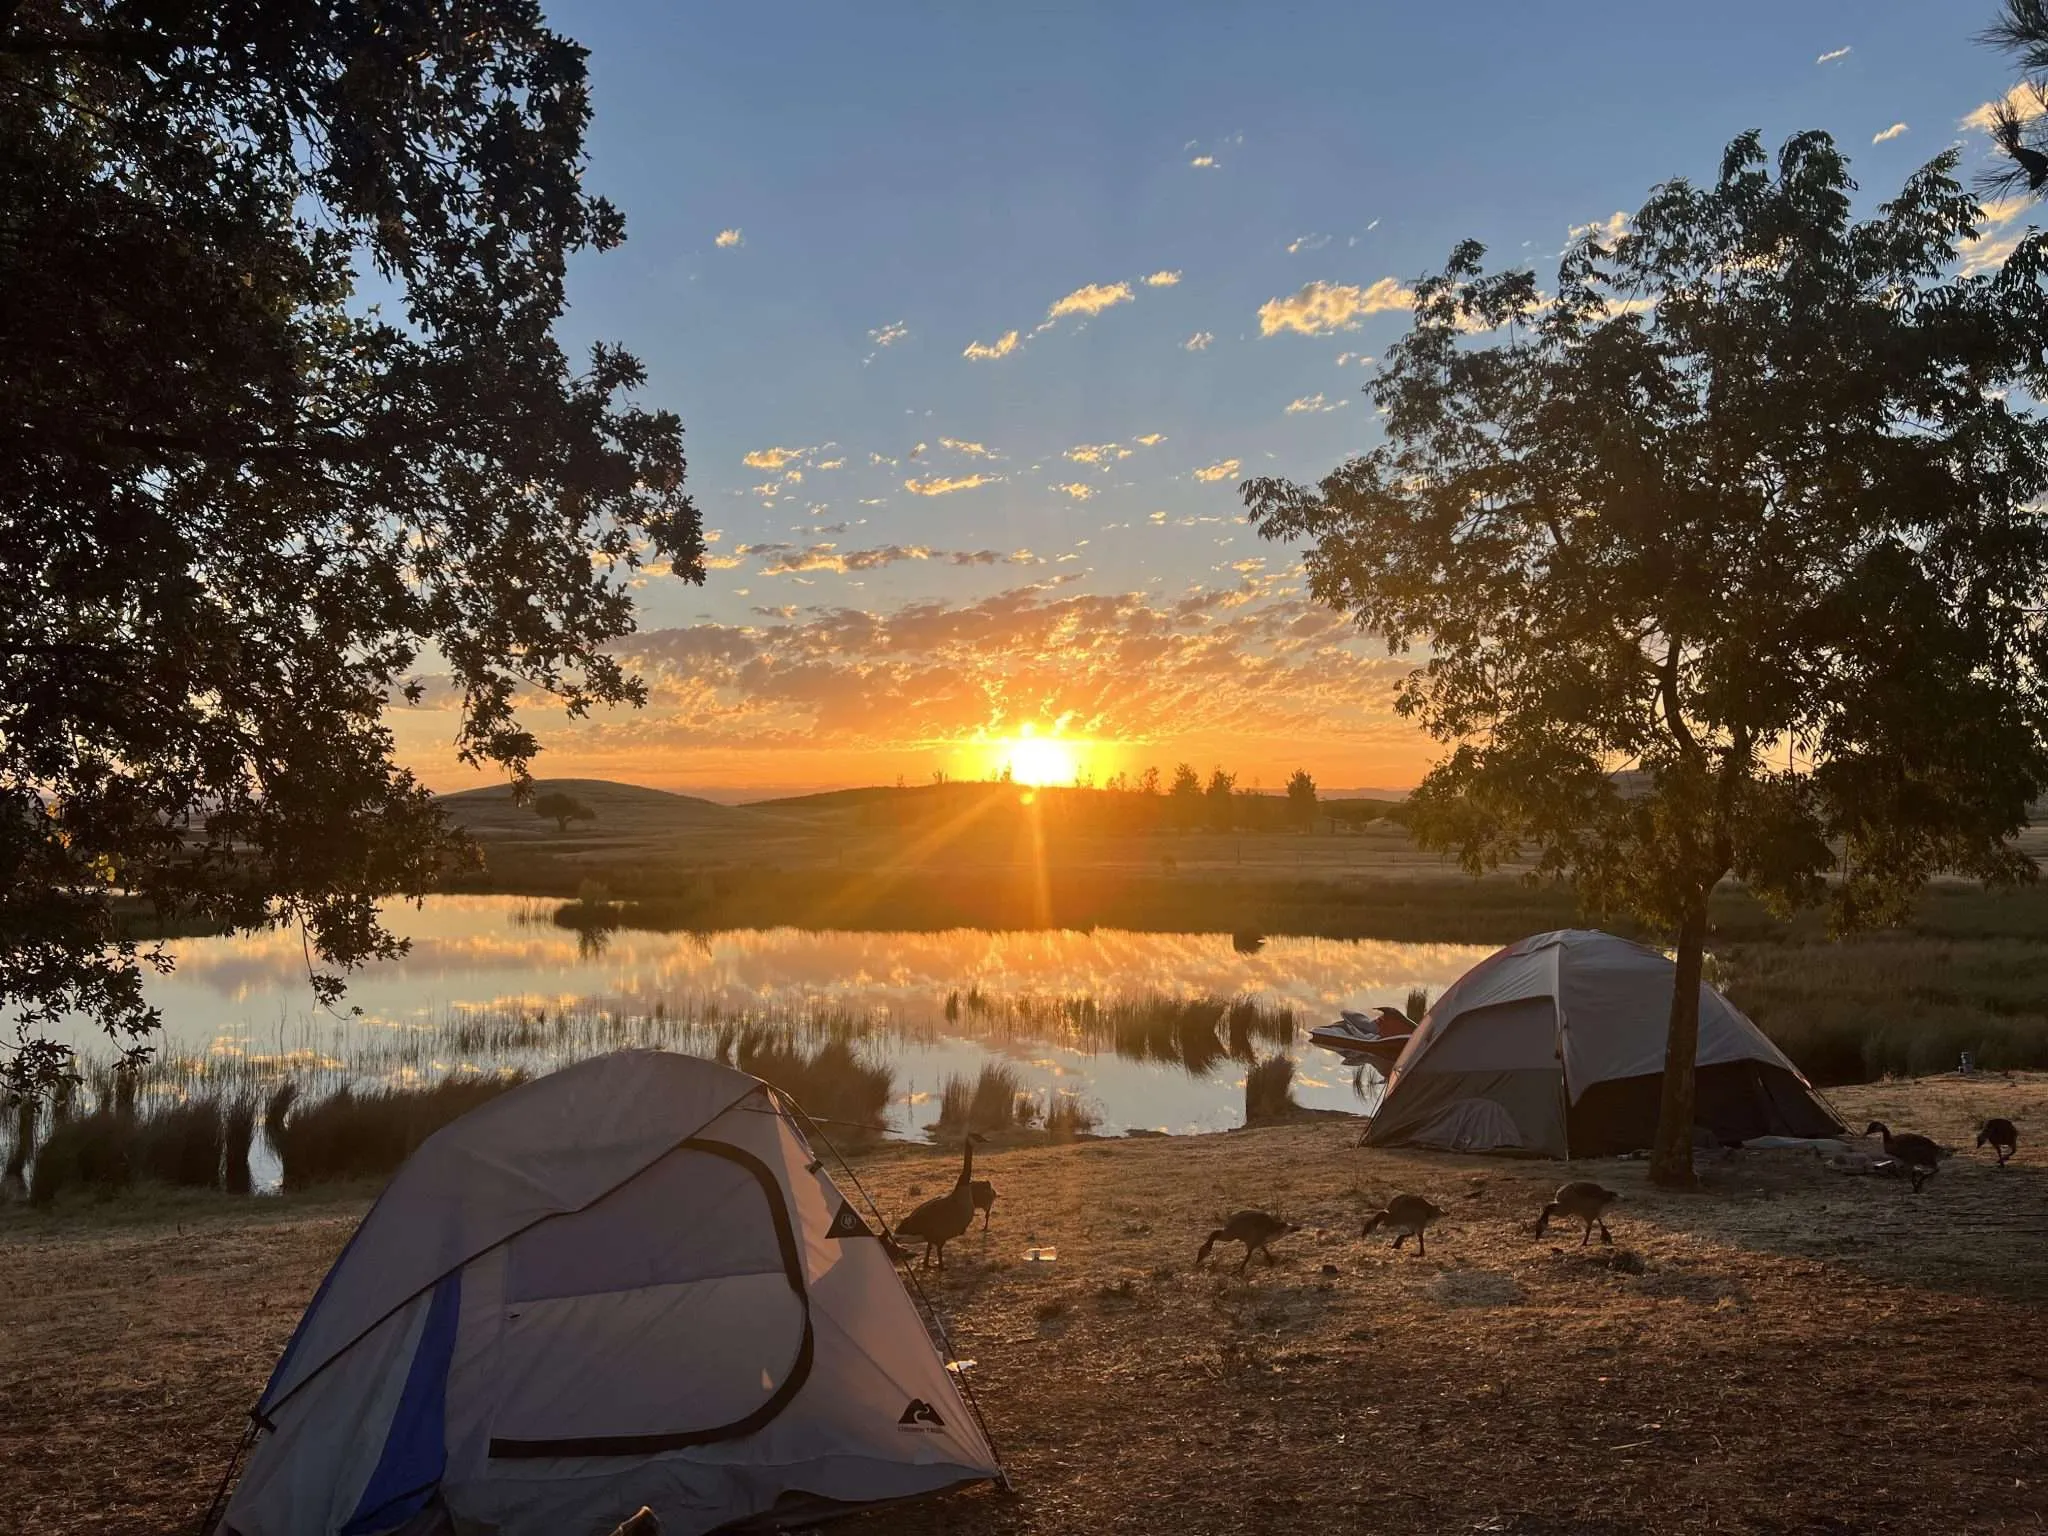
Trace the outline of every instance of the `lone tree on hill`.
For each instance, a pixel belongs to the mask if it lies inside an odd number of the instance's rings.
[[[596,820],[596,813],[582,801],[564,792],[552,791],[539,795],[533,802],[532,808],[538,816],[555,820],[561,833],[567,833],[571,820]]]
[[[538,746],[514,709],[521,696],[550,695],[572,713],[645,696],[608,646],[631,630],[636,567],[657,560],[700,582],[703,548],[675,415],[627,405],[643,368],[610,344],[573,364],[554,337],[570,258],[621,243],[621,215],[582,186],[589,105],[584,50],[544,26],[531,0],[439,4],[205,5],[183,0],[39,0],[0,6],[0,280],[10,319],[0,369],[0,989],[1,1067],[13,1087],[46,1086],[72,1069],[50,1026],[83,1015],[129,1046],[159,1022],[142,991],[142,967],[169,963],[121,938],[115,897],[140,895],[169,919],[236,930],[294,922],[336,970],[403,948],[377,917],[383,897],[422,892],[459,848],[423,787],[397,761],[390,712],[440,677],[459,757],[524,778]],[[388,317],[356,290],[358,272],[374,272]]]
[[[1732,874],[1777,909],[1827,901],[1838,926],[1897,919],[1937,870],[2009,882],[2037,872],[2009,843],[2048,779],[2048,425],[2021,402],[2048,387],[2048,244],[2029,236],[1997,274],[1954,277],[1956,243],[1975,235],[1979,211],[1941,155],[1865,222],[1851,218],[1848,165],[1824,134],[1791,138],[1772,165],[1755,134],[1733,143],[1712,186],[1662,185],[1617,239],[1583,238],[1563,257],[1553,298],[1526,272],[1485,273],[1471,242],[1417,289],[1413,325],[1371,387],[1389,439],[1312,488],[1264,478],[1244,487],[1260,534],[1304,542],[1311,591],[1402,652],[1421,641],[1430,654],[1405,680],[1397,705],[1450,747],[1407,805],[1414,833],[1476,872],[1533,851],[1539,876],[1571,876],[1590,910],[1631,913],[1672,935],[1678,960],[1652,1174],[1662,1182],[1688,1182],[1700,979],[1711,891]]]
[[[1305,829],[1312,828],[1317,809],[1318,801],[1316,783],[1306,769],[1297,769],[1287,782],[1286,793],[1290,813],[1296,824]]]

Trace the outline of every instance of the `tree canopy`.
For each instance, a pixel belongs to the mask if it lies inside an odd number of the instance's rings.
[[[571,820],[595,820],[597,814],[584,802],[573,795],[559,790],[536,795],[532,807],[537,816],[556,821],[559,831],[566,833]]]
[[[1563,257],[1552,294],[1528,271],[1487,272],[1473,242],[1417,287],[1413,324],[1371,387],[1387,439],[1312,487],[1263,478],[1244,488],[1254,524],[1265,537],[1304,541],[1310,591],[1401,651],[1424,648],[1396,703],[1449,748],[1409,804],[1413,829],[1476,871],[1530,856],[1538,875],[1571,877],[1592,911],[1627,911],[1672,933],[1680,963],[1654,1169],[1661,1179],[1689,1178],[1692,1071],[1708,892],[1732,874],[1779,908],[1827,901],[1840,925],[1895,918],[1937,870],[2008,881],[2035,874],[2009,841],[2047,780],[2048,427],[2026,399],[2041,388],[2048,315],[2042,237],[2027,239],[1998,274],[1955,276],[1954,247],[1977,232],[1979,210],[1943,154],[1866,220],[1854,217],[1848,164],[1824,134],[1797,135],[1771,161],[1754,133],[1734,141],[1713,183],[1659,186],[1618,238],[1583,237]]]
[[[152,1027],[136,947],[119,937],[115,897],[131,892],[185,922],[239,928],[291,921],[338,968],[402,947],[377,920],[379,898],[423,890],[455,848],[421,785],[395,761],[387,708],[407,701],[444,708],[461,759],[523,777],[538,747],[515,705],[549,695],[574,713],[643,696],[605,646],[632,628],[631,582],[643,566],[702,580],[702,545],[675,416],[625,403],[644,371],[628,352],[603,344],[574,365],[555,338],[569,257],[620,243],[621,215],[582,186],[589,104],[583,49],[545,27],[533,0],[285,6],[238,0],[20,0],[0,6],[0,410],[9,426],[0,456],[0,1009],[18,1032],[9,1072],[23,1084],[65,1069],[50,1027],[80,1014],[127,1042]]]

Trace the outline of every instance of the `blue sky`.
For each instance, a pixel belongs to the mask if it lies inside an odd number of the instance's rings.
[[[664,4],[552,4],[550,21],[591,48],[596,110],[588,181],[626,211],[629,243],[573,272],[568,338],[623,340],[650,366],[648,398],[682,413],[694,495],[720,542],[706,588],[650,580],[636,652],[657,688],[647,711],[548,731],[543,773],[596,772],[675,787],[786,788],[977,770],[1025,727],[1070,738],[1090,771],[1218,760],[1272,786],[1303,763],[1327,786],[1412,783],[1430,748],[1384,707],[1395,670],[1368,644],[1302,604],[1289,551],[1260,544],[1244,525],[1235,482],[1257,472],[1315,478],[1373,440],[1365,362],[1402,331],[1399,292],[1467,236],[1547,273],[1572,228],[1635,207],[1660,179],[1710,176],[1735,133],[1833,132],[1873,200],[1951,142],[1979,164],[1986,144],[1960,120],[2011,82],[2005,61],[1972,41],[1991,8],[1898,3],[1660,5],[1219,5]]]

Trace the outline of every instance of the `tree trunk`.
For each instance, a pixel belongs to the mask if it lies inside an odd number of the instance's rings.
[[[1687,1188],[1695,1182],[1692,1160],[1695,1099],[1695,1066],[1698,1050],[1700,989],[1707,921],[1706,899],[1702,897],[1685,911],[1677,938],[1674,992],[1669,1019],[1660,1111],[1650,1168],[1653,1183]]]

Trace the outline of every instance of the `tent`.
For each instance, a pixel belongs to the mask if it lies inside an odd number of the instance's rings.
[[[1656,1126],[1676,965],[1660,952],[1597,931],[1565,930],[1527,937],[1480,962],[1441,995],[1396,1060],[1364,1142],[1561,1157],[1613,1155],[1650,1146]],[[1695,1122],[1727,1145],[1766,1134],[1802,1137],[1840,1135],[1844,1127],[1790,1060],[1718,992],[1701,984]]]
[[[238,1536],[439,1536],[596,1536],[646,1504],[674,1536],[757,1518],[778,1525],[1001,1476],[997,1460],[880,1242],[824,1173],[785,1101],[757,1079],[712,1062],[659,1051],[628,1051],[586,1061],[509,1091],[430,1136],[397,1173],[324,1279],[253,1413],[261,1432],[221,1528]]]

